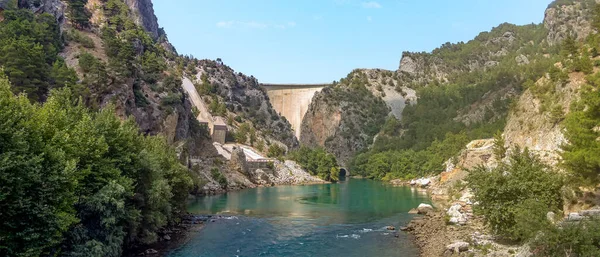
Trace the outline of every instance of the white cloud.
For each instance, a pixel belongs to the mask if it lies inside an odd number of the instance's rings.
[[[370,2],[362,2],[362,7],[364,8],[375,9],[382,8],[382,5],[377,2],[373,1],[368,1]]]
[[[220,28],[231,28],[234,24],[236,22],[232,21],[221,21],[217,23],[216,26]]]
[[[292,21],[285,23],[271,24],[262,22],[252,21],[221,21],[216,23],[216,27],[226,29],[236,28],[259,29],[266,29],[271,28],[284,29],[294,27],[296,26],[296,23]]]

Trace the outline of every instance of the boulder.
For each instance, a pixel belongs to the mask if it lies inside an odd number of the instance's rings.
[[[578,213],[570,213],[568,216],[567,221],[580,221],[584,219],[585,218]]]
[[[170,241],[171,239],[172,238],[168,235],[166,235],[162,238],[166,241]]]
[[[547,220],[553,223],[554,223],[556,219],[556,215],[555,213],[550,211],[551,212],[548,212],[546,216]]]
[[[415,208],[411,209],[408,213],[409,214],[418,214],[418,210]]]
[[[387,226],[386,229],[389,230],[395,230],[397,229],[393,226]]]
[[[518,65],[525,65],[530,63],[529,59],[524,55],[522,54],[520,55],[516,57],[515,56],[515,61],[516,61]]]
[[[151,255],[158,254],[158,251],[154,249],[148,249],[144,252],[148,255]]]
[[[429,205],[431,204],[427,204],[421,203],[417,208],[418,215],[419,214],[426,214],[433,211],[433,206]]]
[[[451,252],[456,253],[467,251],[469,248],[469,243],[460,241],[461,242],[456,242],[446,246],[446,250]]]
[[[457,203],[448,208],[447,215],[450,217],[449,222],[453,224],[458,224],[462,225],[466,224],[467,220],[467,216],[464,214],[460,212],[462,205]]]

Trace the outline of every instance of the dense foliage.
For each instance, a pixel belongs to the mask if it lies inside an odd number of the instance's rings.
[[[0,78],[0,189],[0,256],[120,256],[123,247],[156,241],[160,229],[174,222],[183,209],[184,202],[192,183],[185,167],[180,164],[173,149],[167,145],[163,138],[142,136],[133,120],[121,121],[110,108],[97,112],[91,112],[76,99],[68,89],[55,90],[44,105],[32,104],[23,96],[14,96],[6,79]]]
[[[339,169],[337,165],[337,161],[335,157],[331,154],[326,152],[323,148],[317,148],[313,149],[303,146],[298,149],[292,152],[289,155],[290,158],[295,161],[299,164],[312,175],[315,175],[324,180],[328,181],[335,182],[339,180]]]
[[[559,226],[552,226],[547,229],[537,238],[532,242],[532,250],[534,256],[545,257],[584,256],[600,256],[600,220],[594,219],[592,220],[586,220],[574,223],[566,222]]]
[[[549,211],[557,211],[562,209],[562,198],[561,189],[563,185],[563,178],[526,149],[522,151],[517,148],[508,156],[508,163],[500,163],[497,167],[489,170],[483,166],[470,171],[467,181],[474,194],[474,199],[478,204],[474,205],[476,213],[483,215],[486,221],[495,233],[513,240],[524,240],[532,238],[540,230],[550,225],[545,215]]]

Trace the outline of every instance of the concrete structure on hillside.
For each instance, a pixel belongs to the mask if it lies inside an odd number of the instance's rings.
[[[328,84],[301,85],[287,84],[261,84],[262,87],[266,89],[271,104],[276,111],[290,122],[295,133],[296,137],[300,138],[301,127],[302,121],[308,109],[314,95],[322,90]]]
[[[181,85],[188,95],[193,105],[198,112],[197,120],[202,124],[207,126],[214,142],[217,142],[224,145],[228,129],[224,118],[220,117],[213,117],[210,113],[205,103],[202,98],[198,93],[192,81],[186,77],[183,77],[182,80],[183,84]]]
[[[217,142],[221,144],[224,144],[226,140],[226,137],[228,129],[224,119],[221,117],[215,117],[214,119],[212,131],[212,138],[214,142]]]

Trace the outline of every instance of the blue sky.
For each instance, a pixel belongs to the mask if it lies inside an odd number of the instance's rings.
[[[518,24],[540,23],[543,19],[545,9],[551,0],[390,0],[222,0],[153,0],[160,26],[165,28],[171,42],[181,54],[188,54],[201,59],[211,59],[222,58],[225,63],[237,71],[254,76],[264,83],[314,83],[329,82],[345,77],[353,68],[381,68],[393,70],[397,69],[403,51],[429,51],[446,42],[468,41],[482,31],[487,31],[503,22]]]

